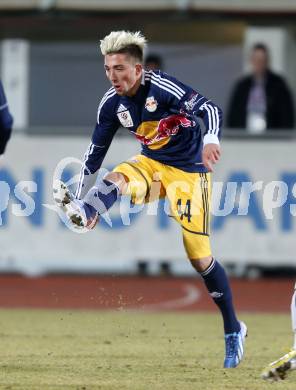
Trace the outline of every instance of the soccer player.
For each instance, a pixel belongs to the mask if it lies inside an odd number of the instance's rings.
[[[215,104],[190,87],[182,83],[175,78],[161,71],[144,71],[143,66],[143,51],[147,40],[138,32],[114,31],[102,40],[100,46],[105,62],[105,73],[112,85],[103,97],[98,108],[97,122],[90,145],[86,152],[75,197],[62,182],[57,181],[54,187],[54,199],[75,226],[93,228],[98,218],[112,206],[121,194],[130,195],[133,205],[154,200],[156,192],[161,197],[168,196],[172,214],[182,228],[184,246],[188,257],[193,267],[200,273],[211,296],[221,311],[224,323],[225,343],[226,348],[224,368],[232,368],[237,366],[243,357],[244,343],[247,332],[246,325],[237,319],[232,300],[232,294],[225,271],[217,259],[212,256],[209,235],[210,184],[212,167],[220,158],[220,147],[219,142],[222,119],[222,112]],[[104,177],[102,181],[93,186],[94,178],[102,163],[116,131],[121,126],[130,130],[142,145],[141,153],[122,163]],[[196,118],[201,117],[206,127],[204,136]]]
[[[13,119],[9,111],[7,102],[3,87],[1,80],[0,81],[0,155],[4,154],[6,146],[11,134],[12,125],[13,123]]]
[[[277,360],[271,363],[266,367],[262,373],[262,378],[272,381],[284,380],[287,376],[287,374],[293,370],[296,370],[296,284],[295,282],[294,293],[291,302],[291,313],[292,327],[294,334],[294,344],[290,352],[281,357]]]

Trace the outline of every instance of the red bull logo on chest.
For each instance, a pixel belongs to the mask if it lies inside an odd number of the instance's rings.
[[[183,115],[172,115],[162,119],[158,122],[148,122],[143,124],[140,131],[135,134],[137,138],[142,144],[146,145],[150,145],[157,144],[161,141],[167,140],[168,143],[170,137],[176,135],[182,128],[189,127],[194,127],[195,123],[193,120],[189,119]]]
[[[160,120],[158,127],[158,133],[157,138],[160,139],[174,135],[178,133],[181,127],[191,127],[195,126],[195,122],[182,115],[172,115],[168,117]]]

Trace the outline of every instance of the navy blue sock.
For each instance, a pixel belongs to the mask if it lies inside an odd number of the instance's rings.
[[[232,295],[228,279],[224,269],[217,260],[213,259],[208,269],[201,273],[200,273],[203,278],[207,288],[211,296],[216,304],[219,308],[222,314],[224,323],[224,330],[225,334],[237,332],[240,330],[240,325],[236,317],[233,305],[232,299]]]
[[[87,207],[85,209],[87,214],[93,214],[94,211],[100,215],[105,213],[116,201],[119,195],[119,188],[113,183],[107,180],[103,180],[99,185],[92,187],[86,195],[83,200]]]

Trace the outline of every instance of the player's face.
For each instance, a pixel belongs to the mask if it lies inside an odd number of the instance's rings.
[[[118,95],[123,96],[133,96],[136,92],[139,87],[141,82],[142,70],[142,65],[136,62],[133,58],[126,54],[109,54],[105,56],[105,67],[106,75],[115,89]]]

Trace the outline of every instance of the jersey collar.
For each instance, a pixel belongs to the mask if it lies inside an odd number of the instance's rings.
[[[145,71],[143,68],[142,73],[141,85],[145,85]]]

